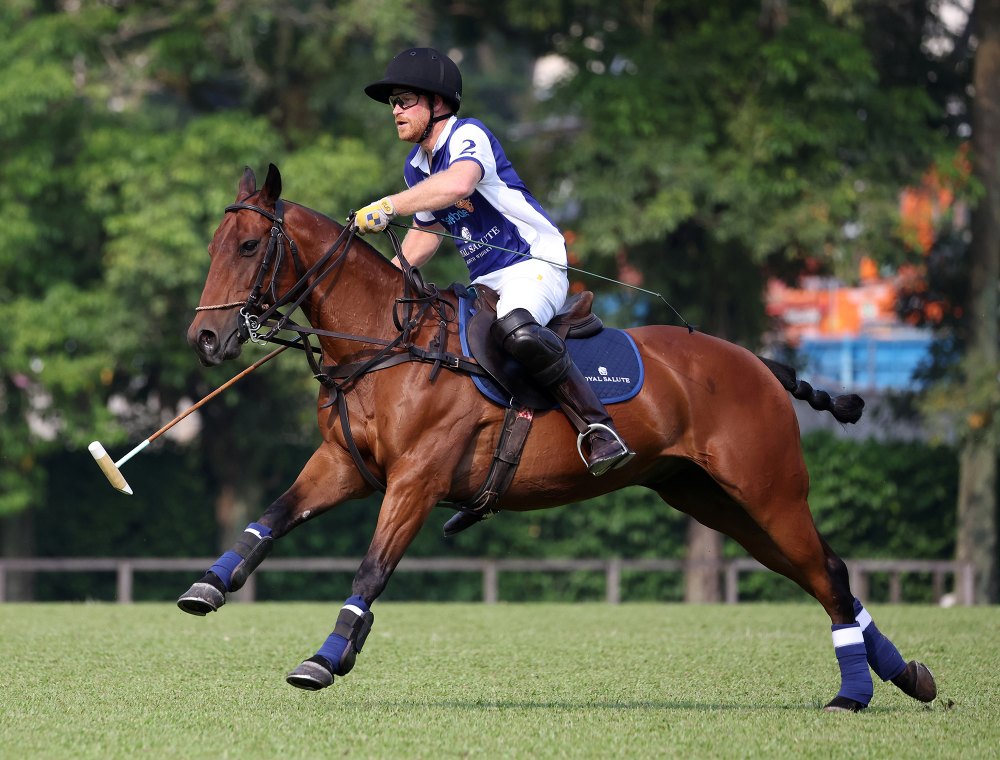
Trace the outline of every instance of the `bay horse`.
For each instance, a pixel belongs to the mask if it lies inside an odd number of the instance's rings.
[[[308,690],[324,689],[353,668],[374,620],[371,608],[435,504],[464,503],[475,495],[493,458],[506,410],[482,396],[465,373],[438,370],[442,355],[462,356],[454,293],[436,293],[434,309],[418,308],[420,297],[402,298],[405,274],[346,226],[303,206],[281,199],[281,175],[272,163],[260,189],[250,167],[241,176],[235,203],[227,208],[208,248],[211,262],[198,309],[187,337],[204,366],[237,358],[245,341],[271,337],[264,323],[300,331],[308,350],[310,334],[321,346],[322,366],[306,351],[323,382],[318,396],[318,420],[323,440],[294,482],[177,602],[183,611],[200,616],[219,609],[269,553],[272,543],[303,522],[385,485],[375,533],[332,631],[318,651],[285,677],[291,685]],[[859,418],[864,401],[853,395],[834,397],[795,380],[793,371],[720,339],[678,326],[646,326],[627,330],[643,359],[645,378],[639,394],[608,409],[637,456],[627,465],[596,479],[588,473],[574,446],[576,432],[561,411],[537,412],[512,482],[497,506],[515,512],[555,507],[637,484],[653,490],[668,504],[736,540],[762,564],[794,581],[821,604],[831,620],[834,649],[841,671],[841,688],[825,708],[832,711],[862,711],[874,695],[871,670],[917,700],[928,702],[936,697],[935,679],[926,665],[904,659],[851,592],[846,565],[818,533],[807,502],[809,480],[789,392],[849,423]],[[439,358],[434,372],[420,362],[395,360],[422,345],[423,354]],[[301,309],[310,325],[291,325],[276,306]]]

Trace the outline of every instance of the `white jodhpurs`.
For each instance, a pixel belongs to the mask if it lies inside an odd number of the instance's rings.
[[[483,284],[495,290],[500,295],[497,307],[497,316],[501,318],[517,308],[526,309],[540,325],[546,325],[565,303],[569,285],[565,269],[539,260],[529,259],[500,270],[486,274],[474,280],[474,284]]]

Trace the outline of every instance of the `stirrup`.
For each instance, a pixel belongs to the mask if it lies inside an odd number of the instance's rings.
[[[635,456],[635,452],[628,447],[617,432],[610,426],[600,423],[590,423],[585,431],[578,435],[577,444],[578,453],[587,468],[593,475],[598,476],[605,474],[608,470],[620,468],[629,462]],[[605,432],[611,435],[622,449],[622,455],[616,459],[611,459],[608,466],[597,471],[593,470],[582,450],[583,441],[590,435],[596,432]]]

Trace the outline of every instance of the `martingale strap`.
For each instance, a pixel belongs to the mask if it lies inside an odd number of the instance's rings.
[[[355,464],[365,481],[376,491],[384,493],[387,486],[370,470],[355,441],[351,431],[346,399],[343,392],[339,386],[335,386],[335,395],[331,403],[336,403],[338,407],[338,413],[346,443],[350,454]]]

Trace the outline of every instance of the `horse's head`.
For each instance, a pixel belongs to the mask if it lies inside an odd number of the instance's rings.
[[[263,187],[258,191],[254,172],[246,167],[240,182],[235,204],[229,206],[208,248],[211,262],[197,313],[188,330],[187,337],[203,365],[208,366],[239,356],[243,343],[249,336],[246,327],[247,315],[259,314],[269,299],[294,283],[288,268],[280,266],[290,242],[283,228],[280,173],[272,163],[269,168]]]

